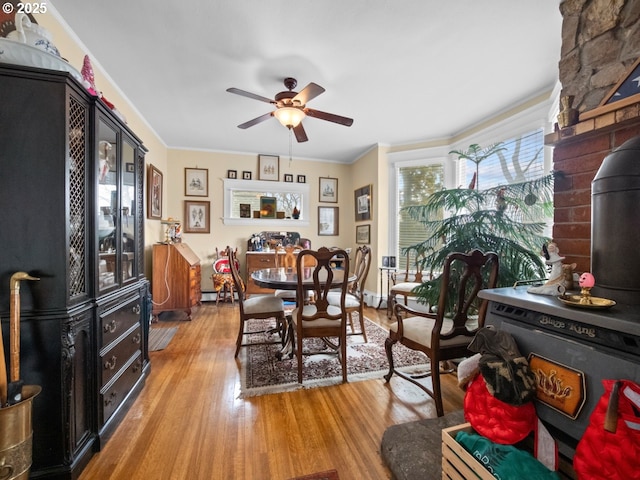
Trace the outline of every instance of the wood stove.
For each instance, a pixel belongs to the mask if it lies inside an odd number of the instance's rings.
[[[604,391],[601,381],[605,379],[629,379],[640,383],[640,306],[618,304],[609,309],[597,310],[566,306],[554,297],[531,294],[526,291],[527,287],[509,287],[482,291],[478,296],[489,300],[489,307],[485,323],[508,332],[514,337],[523,355],[535,354],[583,372],[585,384],[585,402],[575,419],[568,416],[536,399],[536,412],[559,443],[560,453],[572,460],[576,445],[588,425],[590,414]]]

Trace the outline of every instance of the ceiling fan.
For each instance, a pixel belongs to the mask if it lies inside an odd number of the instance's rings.
[[[297,80],[288,76],[284,81],[284,85],[289,90],[276,93],[274,100],[236,88],[228,88],[227,92],[236,94],[275,105],[277,109],[239,125],[238,128],[245,129],[267,120],[272,117],[276,117],[284,127],[292,129],[298,142],[306,142],[308,138],[301,122],[306,115],[350,127],[353,123],[353,119],[316,110],[306,107],[306,103],[324,92],[324,88],[312,82],[299,92],[293,91],[297,84]]]

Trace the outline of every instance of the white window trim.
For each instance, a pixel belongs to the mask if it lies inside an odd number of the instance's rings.
[[[390,212],[398,212],[397,196],[397,176],[399,167],[418,166],[440,164],[444,164],[444,174],[445,188],[454,188],[464,183],[464,170],[459,166],[465,162],[457,162],[457,157],[447,152],[454,150],[466,150],[470,144],[474,143],[485,146],[531,132],[542,127],[544,135],[552,131],[560,91],[557,85],[553,92],[548,99],[488,127],[475,131],[471,134],[454,138],[449,144],[444,146],[388,153],[389,195],[389,202],[388,207]],[[388,252],[398,252],[398,236],[397,221],[390,223],[388,242]],[[552,169],[552,147],[544,147],[544,164],[545,172],[549,173]]]
[[[306,227],[310,226],[310,205],[311,201],[309,184],[302,183],[279,182],[256,180],[228,179],[224,179],[224,215],[222,220],[225,225],[249,225],[254,226],[258,223],[261,227],[280,226],[290,230],[293,229],[293,225],[300,227]],[[254,191],[257,193],[272,192],[277,193],[297,193],[301,194],[303,198],[303,202],[300,219],[265,219],[243,218],[231,217],[232,202],[231,195],[233,191]]]

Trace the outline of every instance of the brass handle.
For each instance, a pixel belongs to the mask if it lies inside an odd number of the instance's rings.
[[[105,406],[108,406],[114,403],[115,403],[117,395],[116,392],[111,392],[108,398],[105,398],[104,403]]]
[[[114,354],[109,360],[105,361],[104,366],[105,369],[110,370],[114,370],[115,367],[117,363],[117,358]]]
[[[117,324],[114,318],[112,321],[107,324],[103,326],[104,333],[113,333],[116,331],[117,325]]]

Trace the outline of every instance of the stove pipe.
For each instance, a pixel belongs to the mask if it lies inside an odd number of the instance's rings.
[[[640,303],[640,137],[634,137],[613,151],[605,158],[592,183],[591,262],[591,271],[596,280],[593,295],[614,300],[619,303],[636,305]]]

